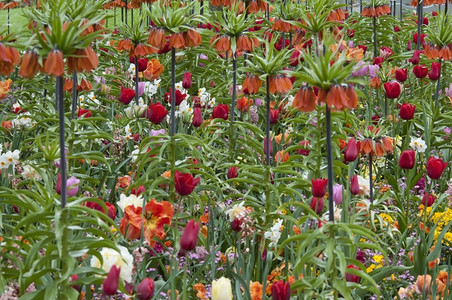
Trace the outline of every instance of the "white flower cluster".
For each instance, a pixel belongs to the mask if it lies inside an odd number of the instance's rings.
[[[121,194],[120,196],[120,200],[121,201],[117,202],[118,207],[124,212],[126,207],[132,205],[133,205],[136,207],[142,207],[143,205],[143,198],[140,194],[140,196],[133,195],[135,194],[131,194],[128,196],[124,195],[126,194]]]
[[[0,144],[0,170],[9,168],[9,166],[17,164],[19,160],[19,156],[20,152],[19,150],[9,151],[5,153],[2,153],[2,147]]]
[[[114,265],[121,268],[120,271],[120,278],[125,281],[130,283],[132,280],[133,260],[133,256],[129,253],[128,249],[122,246],[118,245],[119,253],[116,250],[108,248],[104,248],[99,252],[103,259],[102,265],[99,260],[96,256],[93,256],[90,262],[91,267],[100,268],[104,270],[108,273]]]
[[[79,101],[79,107],[77,107],[83,109],[90,108],[98,108],[101,104],[99,100],[96,97],[94,93],[95,92],[91,92],[87,95],[79,95],[78,99]]]
[[[210,93],[206,91],[206,88],[200,88],[198,91],[198,96],[200,99],[200,103],[202,107],[207,106],[207,107],[211,107],[215,106],[215,99],[213,96],[212,98]]]
[[[157,79],[152,82],[150,82],[146,81],[145,84],[144,90],[144,94],[148,95],[150,97],[154,96],[157,92],[159,87],[160,87],[160,83],[161,79]]]
[[[425,141],[420,138],[411,138],[410,147],[412,148],[416,151],[422,153],[424,153],[426,149],[426,145]]]
[[[144,102],[143,98],[141,96],[138,101],[139,102],[137,106],[135,102],[136,101],[132,101],[126,109],[124,110],[128,118],[139,117],[140,117],[145,113],[147,106]]]
[[[282,226],[283,220],[281,219],[277,219],[276,223],[270,228],[270,231],[266,231],[264,234],[264,238],[267,239],[269,239],[271,242],[269,246],[271,247],[276,245],[281,235],[281,231],[283,224]]]
[[[26,112],[19,115],[19,116],[12,120],[12,127],[15,128],[19,128],[21,127],[28,128],[33,126],[37,123],[30,118],[30,113],[28,112]]]

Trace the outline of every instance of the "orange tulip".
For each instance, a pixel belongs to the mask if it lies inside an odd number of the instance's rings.
[[[164,68],[162,64],[156,59],[152,59],[148,61],[146,70],[144,72],[144,77],[148,80],[154,80],[158,78],[163,71]]]
[[[33,78],[36,73],[37,73],[39,64],[38,59],[39,57],[37,53],[33,51],[27,51],[25,55],[23,57],[19,72],[19,75],[26,78]]]
[[[244,112],[248,111],[249,108],[252,103],[252,101],[245,97],[243,97],[237,100],[237,107],[239,111]]]
[[[314,91],[311,87],[304,86],[299,89],[299,90],[296,94],[293,101],[293,107],[298,109],[299,111],[306,112],[310,112],[314,110],[316,106],[317,102]]]
[[[44,65],[44,70],[46,74],[50,75],[59,76],[63,76],[64,74],[64,64],[63,55],[62,51],[61,51],[57,49],[51,51],[48,55]]]

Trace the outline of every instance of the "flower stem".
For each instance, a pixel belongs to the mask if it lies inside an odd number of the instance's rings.
[[[72,90],[72,104],[71,115],[71,119],[74,119],[75,117],[75,110],[76,112],[78,94],[77,89],[78,82],[77,81],[77,72],[75,69],[73,72],[72,79],[73,83]]]
[[[369,180],[370,198],[370,202],[373,203],[373,182],[372,165],[372,155],[370,154],[368,154],[369,166]]]
[[[236,84],[237,66],[236,56],[234,53],[232,56],[233,71],[233,75],[232,95],[231,104],[230,125],[229,144],[230,148],[229,150],[231,163],[233,159],[234,150],[235,146],[234,131],[234,122],[235,112],[236,92],[236,88],[237,82]]]
[[[175,132],[175,105],[176,107],[175,94],[175,49],[174,46],[171,50],[171,117],[170,132],[170,136],[174,136]]]
[[[373,20],[373,35],[374,51],[374,57],[376,57],[378,56],[377,41],[377,37],[376,22],[376,18],[374,15]]]
[[[271,76],[267,75],[266,80],[266,164],[270,166],[270,98],[269,85],[270,77]]]
[[[138,58],[139,57],[135,56],[135,88],[135,101],[136,105],[139,105],[138,94],[138,86],[139,82],[138,71]]]
[[[63,76],[58,76],[56,79],[56,103],[58,104],[59,122],[59,132],[60,154],[60,162],[61,184],[61,206],[63,209],[66,205],[66,197],[67,199],[66,190],[66,168],[65,145],[65,136],[64,105],[63,82]]]
[[[329,221],[334,223],[334,213],[333,190],[333,179],[334,181],[333,174],[333,161],[331,141],[331,112],[327,104],[325,107],[326,113],[326,126],[327,158],[327,162],[328,166],[327,170],[328,176],[328,192],[329,214]]]
[[[436,88],[435,97],[435,107],[434,105],[435,110],[436,110],[438,102],[439,96],[440,87],[441,73],[441,67],[440,69],[439,77],[438,79]]]

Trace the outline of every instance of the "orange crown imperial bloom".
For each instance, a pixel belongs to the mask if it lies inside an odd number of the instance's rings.
[[[202,40],[202,38],[198,31],[191,29],[186,32],[183,33],[185,44],[188,47],[193,47],[198,46],[201,44]]]
[[[64,69],[63,52],[60,50],[56,49],[51,51],[50,51],[45,62],[44,66],[44,70],[46,74],[50,75],[59,76],[63,76],[64,74]]]
[[[126,50],[126,51],[130,51],[133,47],[130,39],[123,39],[118,42],[118,46],[115,48],[119,51]]]
[[[38,70],[39,63],[38,60],[39,57],[37,53],[33,51],[27,51],[25,55],[23,57],[19,72],[19,75],[26,78],[30,78],[30,79],[34,77]]]
[[[184,48],[186,47],[184,37],[182,33],[173,33],[170,38],[169,42],[169,46],[172,48],[179,49]]]
[[[284,75],[272,75],[274,76],[270,76],[269,83],[269,91],[271,94],[280,93],[285,93],[289,92],[292,87],[292,83],[289,78]]]
[[[12,47],[8,47],[4,45],[4,44],[0,42],[0,74],[3,74],[7,76],[14,70],[14,66],[18,65],[20,60],[20,56],[18,50]]]
[[[147,41],[148,44],[155,47],[159,49],[163,49],[166,43],[165,32],[164,30],[159,28],[154,27],[152,28],[151,28]]]
[[[217,43],[216,41],[215,47],[218,52],[227,52],[231,50],[231,42],[230,37],[226,35],[223,35],[219,37]],[[218,37],[214,36],[213,39],[214,40]]]
[[[330,88],[326,96],[326,102],[329,108],[333,107],[338,110],[342,110],[346,108],[350,108],[351,109],[356,107],[358,99],[355,90],[350,86],[345,87],[337,84],[333,84]]]
[[[89,72],[97,68],[99,62],[97,55],[90,45],[86,49],[78,49],[74,52],[74,56],[68,57],[67,61],[68,67],[68,72],[71,73],[74,69],[78,72],[82,72],[84,71]]]
[[[254,75],[248,75],[245,79],[242,85],[242,91],[246,94],[253,94],[258,93],[262,83],[259,77]]]
[[[144,210],[144,218],[142,218],[142,208],[130,205],[125,208],[124,217],[121,219],[120,228],[121,233],[128,239],[138,239],[141,235],[141,230],[143,226],[144,238],[150,243],[151,247],[155,246],[154,236],[161,240],[167,235],[164,231],[164,225],[170,225],[174,213],[172,204],[166,201],[158,202],[153,198],[150,202],[145,205]]]
[[[316,106],[317,102],[317,99],[313,90],[311,87],[304,86],[299,89],[299,90],[296,94],[293,101],[293,107],[298,109],[299,111],[306,112],[310,112],[314,110]]]

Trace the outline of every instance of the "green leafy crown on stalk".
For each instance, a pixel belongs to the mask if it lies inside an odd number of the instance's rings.
[[[178,33],[183,29],[189,29],[193,28],[187,23],[195,22],[199,22],[203,19],[197,16],[193,16],[191,12],[195,2],[184,2],[172,0],[168,5],[168,2],[162,3],[162,1],[157,1],[153,3],[151,8],[148,14],[156,26],[165,30],[167,34]],[[186,6],[182,6],[183,3]]]
[[[452,28],[451,17],[446,14],[442,12],[437,15],[429,24],[426,29],[427,36],[426,41],[440,47],[447,46],[452,44]]]
[[[94,24],[98,23],[106,17],[101,7],[107,2],[104,0],[100,1],[86,0],[76,1],[54,0],[42,0],[40,9],[32,8],[25,10],[25,15],[28,19],[36,21],[34,28],[35,33],[34,36],[38,42],[41,57],[46,57],[55,47],[62,51],[64,55],[71,55],[75,50],[86,48],[95,39],[101,36],[101,33],[97,31],[83,35],[82,34],[85,30]]]
[[[250,67],[243,67],[238,70],[254,74],[259,74],[259,77],[263,78],[274,75],[288,73],[282,69],[286,66],[291,55],[292,51],[284,48],[279,51],[278,52],[274,46],[276,40],[277,39],[273,38],[269,41],[266,39],[262,41],[265,45],[265,49],[263,54],[259,53],[260,49],[255,49],[249,56],[253,60],[247,59],[247,65]]]

